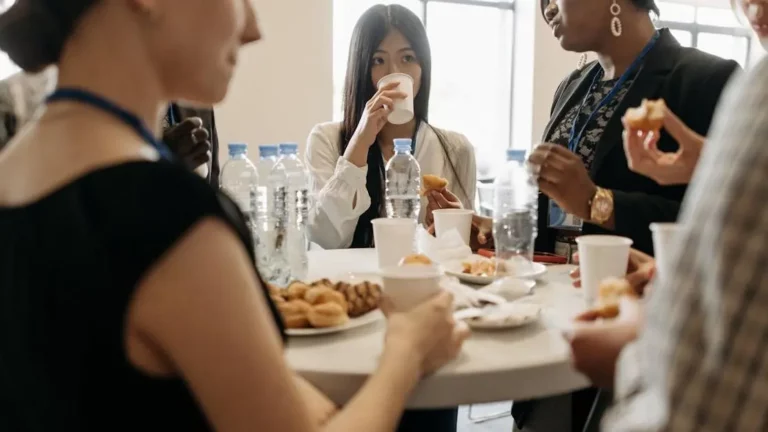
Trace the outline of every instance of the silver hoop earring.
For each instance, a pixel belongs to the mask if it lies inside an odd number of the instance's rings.
[[[587,53],[582,53],[579,58],[579,59],[577,63],[577,70],[582,70],[586,65],[588,57],[587,58]]]
[[[613,0],[613,1],[610,7],[610,12],[612,16],[611,23],[611,28],[612,34],[616,37],[620,37],[622,33],[622,24],[619,16],[621,12],[621,8],[617,1],[618,0]]]

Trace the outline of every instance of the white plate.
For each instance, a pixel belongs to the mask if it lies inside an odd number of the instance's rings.
[[[296,336],[300,337],[324,335],[329,334],[346,331],[368,325],[378,321],[384,319],[383,313],[378,309],[356,318],[352,318],[345,324],[340,326],[323,328],[286,329],[286,334],[290,336]],[[380,275],[373,273],[358,273],[350,272],[334,277],[328,278],[334,282],[342,281],[352,284],[358,284],[366,281],[377,284],[381,286],[382,282]]]
[[[323,335],[341,332],[372,324],[385,318],[383,314],[379,309],[377,309],[366,314],[356,318],[351,318],[346,324],[339,326],[326,328],[286,329],[286,335],[293,336],[302,337]]]
[[[488,307],[482,309],[482,314],[472,318],[467,318],[463,320],[473,329],[486,330],[498,330],[515,328],[527,325],[539,320],[541,313],[541,306],[536,304],[515,302],[516,303],[509,303],[498,306]]]
[[[454,276],[465,282],[480,285],[486,285],[491,283],[500,278],[510,276],[519,279],[535,279],[540,277],[547,272],[547,267],[540,263],[533,263],[529,266],[525,265],[526,268],[516,268],[509,274],[497,276],[476,276],[463,273],[462,262],[481,260],[490,260],[479,255],[473,255],[465,259],[450,261],[444,265],[445,273],[449,275]]]

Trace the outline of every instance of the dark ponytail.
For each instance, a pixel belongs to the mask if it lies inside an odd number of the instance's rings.
[[[64,46],[71,33],[79,20],[88,8],[95,4],[97,0],[19,0],[6,12],[0,15],[0,50],[6,52],[17,65],[27,72],[38,72],[53,64],[58,63]]]

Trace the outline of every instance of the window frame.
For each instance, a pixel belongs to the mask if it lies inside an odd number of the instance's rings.
[[[670,20],[656,19],[655,22],[657,27],[688,32],[691,34],[691,46],[698,49],[698,40],[701,33],[706,33],[745,38],[747,42],[746,51],[745,68],[749,67],[753,59],[751,55],[754,41],[752,31],[742,26],[733,27],[719,26],[698,23],[697,20],[700,7],[714,7],[706,3],[693,3],[682,0],[664,0],[669,3],[685,5],[694,7],[694,17],[693,22],[683,22]],[[728,8],[722,7],[724,12],[733,12]]]
[[[518,15],[515,7],[518,0],[419,0],[422,4],[421,16],[425,28],[428,32],[428,9],[429,3],[443,3],[492,8],[494,9],[512,11],[512,20],[513,32],[515,32],[518,24]],[[509,127],[508,138],[506,149],[511,149],[513,145],[514,129],[514,111],[515,105],[514,101],[515,81],[515,54],[517,47],[517,37],[513,33],[511,48],[511,61],[509,73],[510,86],[509,99]]]

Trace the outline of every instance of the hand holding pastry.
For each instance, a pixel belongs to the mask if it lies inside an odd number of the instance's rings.
[[[613,319],[618,317],[620,313],[620,304],[624,297],[633,299],[637,298],[637,294],[628,282],[624,279],[608,279],[600,283],[597,302],[594,308],[580,315],[576,320],[583,321],[593,321],[599,319]]]
[[[635,117],[630,114],[630,109],[622,120],[625,127],[624,136],[624,149],[629,168],[633,171],[650,178],[662,185],[687,184],[691,179],[706,139],[689,128],[671,111],[660,100],[661,104],[656,110],[662,112],[659,127],[649,129],[647,124],[635,121]],[[679,148],[676,152],[662,152],[657,146],[660,136],[659,130],[661,126],[677,141]]]
[[[655,274],[656,264],[654,258],[642,252],[635,249],[630,249],[630,253],[628,262],[626,278],[629,283],[638,295],[644,295],[647,286]],[[580,271],[578,267],[570,273],[574,287],[581,288]],[[578,253],[573,256],[575,262],[578,263]]]

